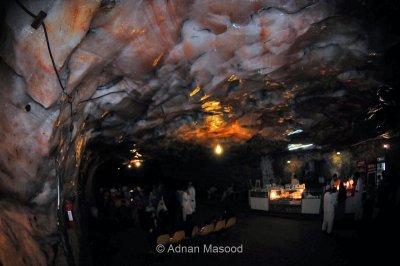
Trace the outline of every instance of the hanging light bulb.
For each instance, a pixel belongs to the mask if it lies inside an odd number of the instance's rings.
[[[389,149],[390,145],[389,147],[389,144],[383,144],[383,148],[385,149]]]
[[[221,145],[219,144],[218,143],[214,150],[215,154],[220,155],[223,153],[223,150]]]

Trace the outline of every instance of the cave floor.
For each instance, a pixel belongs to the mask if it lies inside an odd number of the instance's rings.
[[[92,247],[94,252],[93,265],[200,265],[204,266],[215,265],[335,265],[359,265],[360,261],[366,261],[381,256],[377,250],[377,245],[373,244],[377,236],[381,239],[385,238],[376,233],[370,234],[369,225],[364,224],[356,225],[349,217],[340,223],[336,223],[332,236],[325,235],[321,231],[321,221],[319,216],[310,217],[292,216],[286,217],[251,211],[245,207],[242,199],[241,206],[235,209],[238,222],[234,227],[222,233],[205,236],[201,236],[181,242],[181,247],[199,247],[200,252],[193,254],[189,253],[181,254],[170,252],[162,254],[149,253],[148,235],[137,227],[131,227],[119,230],[104,238],[102,242]],[[204,202],[199,206],[196,218],[198,222],[201,218],[208,219],[221,211],[220,203]],[[243,245],[243,254],[212,254],[204,252],[204,244],[218,246],[238,246]]]

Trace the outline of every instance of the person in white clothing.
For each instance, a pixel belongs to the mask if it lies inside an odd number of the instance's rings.
[[[163,196],[158,203],[157,209],[156,212],[158,218],[160,213],[161,212],[167,212],[168,210],[163,199]]]
[[[189,182],[188,186],[187,191],[189,197],[189,201],[193,212],[194,214],[196,207],[196,198],[195,200],[196,193],[195,189],[192,183],[193,182]]]
[[[361,220],[362,219],[363,211],[362,200],[362,196],[364,185],[363,180],[359,173],[356,173],[355,176],[357,180],[354,197],[354,207],[355,211],[354,220],[357,221]]]
[[[323,211],[324,211],[322,227],[322,231],[331,234],[333,227],[334,220],[335,214],[335,207],[337,203],[337,198],[338,192],[335,188],[329,187],[326,191],[324,195],[323,202]]]
[[[182,205],[183,221],[186,221],[187,217],[191,215],[192,215],[193,211],[191,205],[189,201],[189,197],[187,192],[185,190],[182,194]]]
[[[291,180],[291,186],[295,186],[300,184],[299,179],[298,180],[297,175],[293,175],[292,179]]]

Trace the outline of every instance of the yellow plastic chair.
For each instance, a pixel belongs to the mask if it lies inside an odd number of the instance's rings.
[[[207,235],[214,231],[214,225],[212,224],[208,224],[210,225],[207,225],[201,228],[199,232],[199,236],[200,235],[202,236]]]
[[[159,244],[165,245],[169,243],[170,241],[170,236],[167,234],[162,235],[158,236],[157,241],[157,245],[161,245]]]
[[[180,242],[185,239],[185,231],[182,230],[180,231],[175,232],[171,238],[169,239],[170,243],[176,243]]]
[[[224,229],[225,228],[226,220],[221,220],[217,222],[214,229],[214,232],[218,232]]]
[[[231,218],[230,217],[226,223],[226,224],[225,228],[229,228],[235,225],[237,221],[236,218],[237,217],[232,217]]]

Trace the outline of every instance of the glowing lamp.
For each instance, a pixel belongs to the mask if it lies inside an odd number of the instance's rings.
[[[135,163],[134,163],[136,168],[139,168],[141,166],[141,162],[139,161],[135,161]]]
[[[289,164],[292,162],[289,160],[286,162]]]
[[[130,169],[133,167],[131,166],[133,165],[129,164],[126,166]]]
[[[389,147],[389,144],[383,144],[383,148],[385,149],[389,149],[390,145]]]
[[[277,193],[275,191],[271,191],[270,195],[270,199],[273,200],[277,198]]]
[[[214,150],[215,154],[220,155],[223,153],[223,150],[220,144],[218,144],[215,148]]]
[[[339,155],[342,153],[338,152],[335,154]]]

